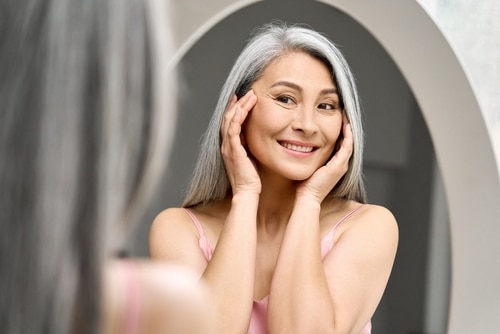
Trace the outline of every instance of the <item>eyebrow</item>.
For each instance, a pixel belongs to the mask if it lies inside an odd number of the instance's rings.
[[[292,82],[286,81],[279,81],[271,85],[271,88],[278,86],[285,86],[296,90],[301,92],[304,90],[300,86]],[[334,87],[330,88],[327,88],[320,91],[320,95],[335,94],[339,95],[338,94],[338,90]]]

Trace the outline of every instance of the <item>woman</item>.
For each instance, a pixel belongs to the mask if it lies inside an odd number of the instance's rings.
[[[359,104],[353,77],[340,51],[324,36],[308,28],[277,23],[263,26],[249,42],[235,63],[224,86],[201,148],[195,171],[182,208],[170,208],[159,214],[153,223],[150,234],[150,251],[154,258],[182,263],[192,267],[208,285],[216,310],[217,320],[225,333],[371,333],[370,320],[383,294],[394,260],[398,239],[396,220],[386,208],[367,204],[361,173],[363,141]]]
[[[139,261],[114,261],[131,227],[135,224],[162,169],[172,130],[168,125],[175,123],[175,110],[170,102],[174,93],[171,74],[164,62],[172,53],[164,0],[13,0],[2,2],[0,45],[0,100],[2,104],[0,119],[0,326],[2,333],[150,333],[203,332],[197,326],[207,327],[205,303],[196,277],[176,267]]]

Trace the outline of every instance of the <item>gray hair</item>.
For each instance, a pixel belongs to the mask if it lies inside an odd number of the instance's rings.
[[[0,99],[2,106],[0,117],[0,326],[4,333],[95,333],[99,330],[101,269],[105,258],[118,248],[121,237],[110,240],[117,233],[123,234],[135,222],[164,162],[172,130],[164,127],[174,123],[174,116],[159,90],[173,91],[162,82],[166,70],[158,71],[158,60],[166,56],[157,42],[160,38],[153,0],[12,0],[2,2],[0,45]]]
[[[234,94],[239,97],[243,96],[271,62],[287,53],[297,51],[304,52],[324,62],[330,69],[332,73],[332,78],[336,83],[344,110],[351,125],[354,138],[354,150],[349,165],[348,171],[331,192],[329,196],[339,197],[356,200],[362,203],[366,202],[366,195],[362,178],[363,136],[360,105],[354,77],[344,57],[338,48],[323,35],[309,28],[297,25],[288,26],[280,22],[274,22],[258,28],[234,64],[226,81],[222,88],[220,96],[207,130],[204,135],[198,158],[188,190],[182,205],[187,207],[210,201],[224,198],[230,190],[230,184],[225,169],[220,149],[221,145],[220,126],[224,112]]]

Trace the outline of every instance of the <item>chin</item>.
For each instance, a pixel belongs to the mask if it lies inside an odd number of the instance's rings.
[[[314,172],[315,171],[306,171],[302,172],[298,171],[293,171],[295,172],[290,172],[285,174],[284,177],[285,177],[293,181],[302,181],[306,180],[312,176]]]

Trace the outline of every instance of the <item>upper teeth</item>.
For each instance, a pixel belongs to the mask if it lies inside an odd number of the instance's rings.
[[[286,143],[282,143],[282,147],[283,146],[288,149],[300,152],[311,152],[313,149],[313,147],[307,146],[300,146],[292,144]]]

